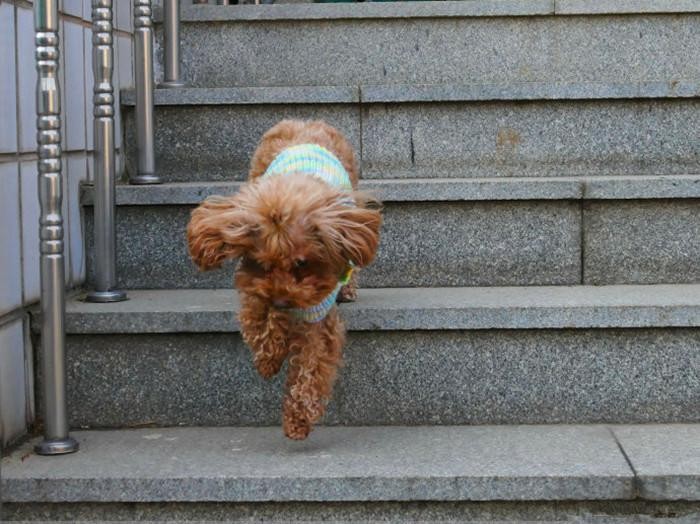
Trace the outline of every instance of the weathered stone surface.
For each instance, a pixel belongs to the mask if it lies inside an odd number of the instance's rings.
[[[614,286],[574,286],[526,287],[363,289],[357,302],[341,304],[341,313],[351,331],[402,330],[448,330],[594,328],[633,328],[700,327],[700,285]],[[66,329],[69,334],[116,334],[218,332],[231,333],[239,330],[236,317],[239,307],[238,294],[230,289],[195,289],[181,290],[168,289],[164,290],[129,290],[129,301],[95,305],[74,297],[67,301]]]
[[[383,19],[351,18],[292,20],[261,20],[231,19],[252,10],[243,9],[230,11],[211,9],[230,19],[216,25],[216,32],[208,20],[184,23],[182,29],[183,72],[188,85],[208,87],[318,85],[345,86],[409,83],[417,84],[527,82],[620,82],[671,81],[700,77],[700,64],[694,59],[693,50],[700,48],[700,17],[665,15],[570,17],[468,17],[405,18],[398,15]],[[363,10],[436,9],[435,4],[426,6],[411,2],[404,5],[389,4],[344,7],[361,14]],[[440,2],[442,9],[471,9],[482,2]],[[342,7],[303,6],[296,9],[340,11]],[[277,5],[259,12],[284,13]],[[506,5],[514,2],[497,2]]]
[[[186,22],[197,21],[216,21],[220,22],[246,20],[250,21],[271,20],[298,20],[366,19],[399,18],[403,19],[418,18],[450,17],[507,16],[526,16],[554,14],[554,0],[473,0],[468,2],[456,1],[387,4],[383,3],[368,3],[361,6],[342,4],[325,4],[317,5],[306,3],[287,5],[283,3],[273,6],[260,5],[255,8],[248,6],[236,6],[223,9],[212,6],[184,5],[182,10],[181,19]]]
[[[376,262],[361,273],[362,282],[369,287],[397,287],[573,284],[578,283],[580,267],[580,230],[578,206],[569,202],[477,202],[473,203],[413,204],[386,205],[381,242]]]
[[[591,200],[602,199],[668,199],[677,198],[696,199],[700,198],[700,176],[694,175],[686,175],[670,176],[663,175],[659,176],[596,177],[589,178],[584,182],[583,193],[583,198]]]
[[[665,0],[661,2],[654,0],[555,0],[555,13],[564,15],[593,14],[636,14],[659,13],[695,13],[700,12],[700,6],[696,0]]]
[[[282,118],[323,118],[339,128],[352,142],[366,179],[448,178],[685,175],[700,171],[700,145],[684,130],[700,127],[700,113],[697,99],[662,100],[536,101],[525,104],[518,102],[433,102],[386,104],[331,104],[196,105],[156,107],[156,157],[158,170],[165,182],[245,180],[251,156],[262,134]],[[133,109],[125,111],[127,168],[134,171]]]
[[[622,82],[510,82],[479,84],[401,84],[346,86],[288,86],[228,87],[184,87],[176,89],[155,89],[154,94],[154,105],[159,106],[186,105],[224,105],[350,103],[373,103],[483,101],[584,100],[650,98],[694,98],[700,94],[700,81],[684,79],[672,82],[656,81]],[[133,87],[121,90],[121,105],[135,106],[135,92]]]
[[[656,426],[621,426],[613,428],[614,433],[624,450],[639,480],[640,495],[645,499],[656,500],[700,500],[700,426],[675,424]],[[700,369],[700,360],[695,365],[696,374]]]
[[[362,501],[437,500],[609,500],[634,498],[633,474],[609,432],[600,426],[522,427],[451,427],[321,428],[303,443],[285,440],[278,428],[202,428],[150,429],[75,433],[82,445],[80,453],[65,457],[59,463],[37,456],[22,457],[30,443],[3,461],[2,491],[4,500],[15,502],[130,501]]]
[[[684,101],[587,101],[512,103],[463,103],[368,105],[362,109],[363,173],[364,178],[426,178],[558,176],[689,174],[699,171],[700,145],[686,130],[700,127],[700,113],[697,99]]]
[[[164,181],[215,180],[240,180],[246,178],[252,154],[265,131],[284,118],[322,119],[337,127],[346,135],[358,152],[360,144],[359,108],[351,105],[283,105],[269,104],[260,106],[256,105],[172,106],[158,106],[155,112],[155,147],[157,168]],[[135,129],[133,109],[124,113],[125,144],[128,172],[134,172],[136,159],[135,150]]]
[[[498,522],[528,522],[549,523],[585,521],[613,522],[617,524],[657,524],[661,517],[665,524],[696,524],[700,519],[700,505],[696,502],[658,502],[638,500],[618,501],[480,501],[322,502],[273,502],[247,503],[201,502],[189,503],[173,502],[127,503],[3,503],[3,517],[10,521],[100,521],[108,517],[114,520],[139,522],[158,521],[264,522],[274,524],[288,524],[293,521],[307,524],[372,524],[381,523],[402,524],[409,522],[453,522],[479,524]]]
[[[694,98],[700,94],[700,83],[691,79],[675,82],[525,82],[512,82],[481,84],[394,84],[361,86],[361,98],[364,103],[419,102],[482,101],[502,100],[507,101],[519,100],[523,101],[536,100],[585,100],[608,99],[659,98]]]
[[[351,332],[338,382],[324,424],[365,425],[592,423],[700,422],[700,330],[691,328],[579,330],[373,331]],[[69,415],[72,426],[117,427],[142,424],[171,425],[276,425],[280,423],[283,376],[269,382],[256,375],[250,353],[236,333],[204,334],[179,334],[151,335],[69,335],[68,340],[67,373]]]
[[[523,177],[448,179],[372,179],[360,181],[360,189],[373,192],[382,202],[394,202],[524,200],[606,200],[688,198],[700,198],[700,175],[664,175],[652,176],[635,175],[619,177]],[[198,204],[208,196],[232,194],[238,191],[243,182],[204,182],[168,183],[146,186],[119,184],[116,189],[116,205],[143,205]],[[93,205],[94,188],[90,185],[84,187],[81,203],[88,206]]]
[[[629,284],[645,284],[661,282],[693,283],[700,281],[700,199],[662,201],[591,202],[584,205],[584,269],[584,283],[598,285],[614,283]]]
[[[368,287],[400,287],[486,285],[573,285],[580,281],[580,207],[572,202],[515,202],[416,203],[390,204],[385,205],[381,245],[375,262],[360,274],[362,285]],[[191,206],[120,206],[117,211],[117,273],[120,286],[127,288],[178,288],[231,287],[232,265],[215,272],[199,273],[189,259],[186,248],[185,232]],[[93,279],[92,244],[92,219],[88,212],[87,228],[88,282]]]
[[[346,103],[359,102],[359,88],[347,86],[290,86],[286,87],[247,87],[225,88],[201,88],[155,89],[154,94],[154,104],[158,106],[187,105],[245,105],[268,104],[297,104]],[[135,106],[135,89],[122,89],[121,105]],[[692,88],[688,85],[686,89]]]

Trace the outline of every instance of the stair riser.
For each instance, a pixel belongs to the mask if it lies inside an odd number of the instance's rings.
[[[380,249],[376,261],[360,273],[361,287],[410,287],[611,284],[688,283],[700,282],[700,240],[696,232],[700,230],[700,200],[651,200],[645,201],[529,201],[386,203]],[[232,267],[205,273],[198,272],[187,255],[185,236],[191,205],[119,206],[117,213],[117,272],[120,286],[127,288],[229,288],[232,284]],[[92,285],[94,276],[92,208],[88,208],[86,229],[88,285]]]
[[[191,86],[251,86],[395,84],[406,83],[487,83],[521,81],[549,81],[553,82],[665,80],[700,77],[700,68],[693,51],[700,48],[700,16],[693,14],[678,15],[515,17],[457,17],[413,19],[397,18],[391,19],[239,21],[184,23],[180,32],[184,79]]]
[[[351,332],[343,368],[324,422],[331,425],[428,424],[614,423],[700,422],[700,329],[680,329],[382,332]],[[237,334],[184,334],[178,335],[73,335],[68,337],[68,402],[71,426],[118,427],[147,423],[159,425],[272,425],[280,423],[282,376],[268,383],[255,374],[249,351]]]
[[[483,524],[489,522],[536,522],[549,523],[575,521],[595,515],[597,519],[614,519],[615,524],[636,524],[662,518],[670,524],[688,524],[700,521],[700,502],[606,501],[579,501],[519,502],[501,501],[479,502],[437,502],[433,501],[362,502],[221,503],[189,503],[173,502],[151,503],[31,503],[25,504],[3,503],[3,514],[8,521],[40,522],[83,520],[87,522],[100,522],[107,518],[126,521],[159,521],[264,522],[280,524],[294,522],[319,523],[325,522],[348,523],[359,523],[452,522]]]
[[[282,118],[323,118],[347,134],[361,160],[363,178],[457,178],[461,177],[683,174],[700,172],[700,144],[687,130],[700,128],[700,101],[695,99],[666,99],[661,100],[486,102],[359,104],[157,106],[155,114],[156,132],[156,163],[164,181],[230,180],[246,178],[251,156],[262,134]],[[133,108],[127,107],[125,113],[127,165],[129,172],[135,172],[135,146]]]

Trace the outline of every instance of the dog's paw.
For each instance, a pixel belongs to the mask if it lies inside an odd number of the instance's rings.
[[[283,424],[284,433],[287,438],[294,440],[303,440],[307,438],[312,428],[311,424],[304,420],[297,419],[293,419],[285,417]]]
[[[264,359],[259,359],[255,361],[255,366],[259,374],[265,379],[269,379],[275,376],[280,370],[283,362],[276,359],[268,358]]]
[[[342,303],[351,302],[355,302],[357,299],[357,289],[353,286],[343,286],[339,292],[337,302]]]

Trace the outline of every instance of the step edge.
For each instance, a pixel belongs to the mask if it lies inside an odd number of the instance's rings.
[[[402,426],[319,428],[321,441],[337,440],[340,434],[349,433],[371,442],[379,436],[405,438],[407,434],[417,434],[418,442],[435,441],[435,434],[456,437],[461,442],[474,439],[481,445],[499,435],[503,436],[504,445],[512,446],[524,435],[547,441],[556,448],[555,458],[573,440],[583,447],[582,454],[572,453],[583,463],[562,464],[560,460],[546,461],[535,473],[521,465],[514,470],[506,459],[499,458],[497,463],[482,470],[472,468],[469,462],[454,468],[449,474],[438,473],[426,465],[396,473],[390,449],[381,450],[390,472],[378,470],[340,475],[332,472],[342,465],[343,451],[329,473],[304,474],[298,473],[264,475],[266,470],[250,475],[251,465],[231,469],[231,457],[224,461],[229,470],[227,475],[198,474],[164,476],[146,475],[127,477],[118,474],[119,466],[112,477],[102,474],[69,474],[71,469],[60,475],[46,474],[40,457],[32,456],[25,462],[25,450],[31,449],[31,442],[24,444],[5,460],[6,465],[2,485],[5,502],[29,502],[132,501],[135,496],[142,502],[183,501],[354,501],[411,500],[563,500],[631,499],[635,497],[635,473],[626,461],[607,425],[549,425],[532,426],[519,425],[470,427],[466,426],[416,427]],[[73,435],[94,447],[85,453],[96,453],[100,438],[109,449],[117,436],[118,441],[137,441],[145,448],[159,444],[142,438],[153,431],[159,431],[167,437],[182,437],[184,444],[172,444],[177,448],[196,438],[215,443],[220,439],[229,440],[223,435],[238,432],[243,441],[265,439],[272,446],[277,439],[278,427],[250,429],[242,428],[173,428],[154,430],[112,430],[108,433],[91,431],[76,431]],[[603,453],[610,461],[605,466],[597,464],[592,460],[593,449]],[[280,442],[276,447],[288,449],[280,456],[296,454],[304,450]],[[174,488],[183,483],[198,484],[186,494]],[[69,469],[71,458],[79,464],[82,457],[74,454],[63,459]],[[31,467],[40,469],[34,478],[22,469]],[[547,454],[541,444],[532,448],[537,455]],[[324,492],[324,484],[336,488]],[[205,452],[202,458],[211,460],[211,455]],[[86,490],[76,489],[76,484],[84,486]]]
[[[604,286],[545,286],[520,289],[520,295],[514,295],[520,288],[465,288],[383,289],[361,290],[360,302],[340,305],[341,313],[350,331],[467,330],[607,329],[700,328],[700,284]],[[239,308],[237,293],[229,289],[204,290],[130,290],[132,297],[144,305],[126,302],[111,304],[88,304],[77,298],[68,301],[66,311],[66,333],[73,334],[223,333],[238,332],[237,312]],[[423,299],[426,293],[440,297],[444,302],[413,306],[413,298]],[[159,303],[183,302],[187,305],[160,307]],[[465,304],[472,297],[473,304]],[[546,297],[537,302],[539,296]]]
[[[384,202],[431,202],[533,200],[620,200],[665,199],[691,199],[700,198],[700,174],[694,175],[662,175],[563,177],[441,178],[420,178],[365,179],[360,182],[360,188],[372,192]],[[117,206],[162,205],[195,205],[213,194],[232,194],[238,191],[244,182],[174,182],[148,186],[120,184],[116,186],[116,202]],[[84,183],[80,203],[85,206],[94,206],[94,185]]]
[[[672,78],[664,81],[656,80],[629,82],[528,82],[421,84],[399,84],[344,86],[257,86],[235,87],[186,87],[174,89],[154,89],[154,105],[159,106],[243,105],[390,103],[439,103],[462,102],[526,101],[673,99],[696,98],[700,96],[700,79],[684,79]],[[134,88],[124,88],[120,93],[122,106],[135,106]]]
[[[608,0],[604,1],[596,0],[555,0],[555,15],[618,15],[641,14],[664,14],[693,13],[700,12],[700,5],[693,0],[666,0],[662,3],[655,0]]]
[[[700,7],[692,0],[666,0],[662,6],[654,0],[629,0],[600,2],[596,0],[513,0],[509,1],[487,0],[475,0],[467,4],[456,1],[434,2],[422,2],[417,5],[373,3],[354,4],[350,6],[339,4],[289,4],[248,6],[244,5],[224,7],[183,5],[181,21],[187,23],[218,22],[222,23],[251,22],[332,20],[339,21],[374,19],[398,20],[416,18],[466,18],[507,17],[607,15],[656,15],[700,12]],[[154,8],[154,21],[162,24],[163,17],[161,8]]]
[[[196,6],[192,5],[182,6],[181,21],[187,23],[196,23],[217,22],[221,23],[287,21],[313,21],[322,20],[338,21],[384,19],[393,20],[424,18],[462,18],[543,16],[555,14],[555,0],[473,0],[467,3],[456,1],[437,1],[402,4],[367,3],[350,5],[323,3],[318,4],[310,3],[248,6],[249,5],[229,6],[223,9],[213,5]],[[154,11],[154,20],[158,23],[162,23],[162,10]]]

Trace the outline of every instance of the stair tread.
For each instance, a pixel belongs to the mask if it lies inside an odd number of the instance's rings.
[[[700,174],[676,175],[601,176],[581,177],[424,178],[363,179],[359,188],[374,192],[383,202],[523,200],[581,200],[692,198],[700,198]],[[230,194],[239,190],[242,181],[198,181],[194,182],[172,182],[154,185],[138,185],[118,184],[116,190],[116,205],[197,204],[208,196],[216,194]],[[81,201],[83,205],[94,205],[94,186],[86,186]]]
[[[30,441],[2,460],[2,493],[6,502],[47,502],[268,501],[497,500],[619,500],[646,497],[656,500],[700,500],[700,425],[675,425],[623,426],[575,425],[523,426],[441,426],[319,427],[304,443],[285,440],[279,427],[253,428],[155,428],[73,432],[81,447],[79,453],[58,458],[32,455]]]
[[[700,284],[660,284],[656,285],[491,287],[439,288],[387,288],[361,289],[358,302],[339,306],[350,330],[443,330],[466,329],[524,329],[689,327],[700,326]],[[236,314],[239,307],[237,293],[230,289],[171,289],[167,290],[128,290],[129,300],[110,304],[91,304],[74,297],[67,302],[66,327],[68,334],[113,333],[235,332],[239,329]]]
[[[696,79],[682,79],[670,78],[663,81],[580,81],[576,82],[552,81],[508,81],[488,83],[460,83],[448,82],[432,84],[412,83],[337,85],[248,86],[163,88],[154,90],[154,105],[159,106],[239,105],[280,104],[344,104],[361,103],[458,102],[575,100],[658,99],[696,98],[700,90],[700,81]],[[121,105],[134,106],[136,101],[134,88],[126,88],[121,91]]]
[[[660,2],[653,0],[631,0],[608,2],[592,0],[477,0],[468,2],[452,1],[388,4],[382,3],[370,3],[359,5],[335,4],[314,4],[300,3],[269,6],[228,6],[224,8],[212,5],[183,5],[181,17],[182,22],[227,22],[278,20],[300,20],[361,19],[386,18],[390,19],[433,18],[528,16],[626,14],[688,13],[699,12],[700,8],[694,0],[667,0]],[[161,9],[156,10],[156,21],[162,21]]]

